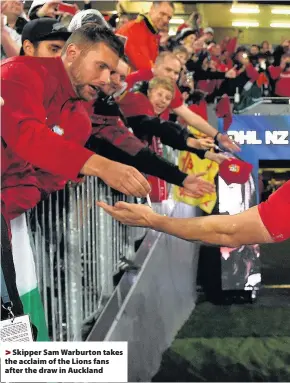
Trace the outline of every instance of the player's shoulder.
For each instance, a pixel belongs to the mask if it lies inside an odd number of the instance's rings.
[[[278,190],[269,197],[281,200],[281,203],[285,203],[290,204],[290,180],[286,182],[281,186],[280,186]]]

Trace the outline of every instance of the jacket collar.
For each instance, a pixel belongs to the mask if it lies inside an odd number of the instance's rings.
[[[146,25],[150,31],[150,32],[154,34],[158,34],[158,31],[153,24],[152,20],[151,19],[148,14],[140,14],[137,19],[137,21],[141,22],[141,21],[145,20],[144,21]]]
[[[60,84],[63,90],[63,92],[67,94],[70,99],[74,100],[78,99],[77,94],[76,94],[67,72],[65,69],[63,62],[61,58],[56,58],[55,60],[56,60],[58,65],[57,66],[59,70],[59,74],[58,77],[61,78]]]

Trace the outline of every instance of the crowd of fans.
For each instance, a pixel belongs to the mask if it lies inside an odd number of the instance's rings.
[[[216,97],[220,97],[225,94],[233,98],[237,91],[240,95],[249,82],[257,84],[261,89],[261,96],[268,97],[290,97],[290,40],[286,40],[274,48],[268,41],[264,41],[259,45],[243,46],[239,45],[240,30],[236,32],[236,37],[231,38],[227,37],[222,41],[216,41],[213,28],[207,28],[203,30],[199,28],[199,15],[195,15],[193,19],[195,23],[183,25],[174,37],[162,33],[162,50],[171,50],[177,53],[183,65],[183,75],[180,79],[180,85],[190,87],[190,91],[199,90],[208,102],[212,102]]]
[[[97,176],[114,189],[129,195],[144,197],[150,193],[150,185],[141,173],[157,177],[184,188],[195,198],[215,192],[215,186],[201,178],[202,174],[188,175],[162,156],[162,144],[193,153],[221,164],[229,158],[220,152],[219,145],[232,153],[240,149],[226,134],[220,133],[207,122],[206,102],[213,101],[216,96],[233,95],[244,88],[249,82],[261,84],[266,95],[290,96],[290,39],[273,50],[266,41],[261,47],[254,45],[248,50],[243,47],[237,48],[238,38],[225,40],[219,44],[214,39],[214,31],[210,28],[202,29],[199,14],[191,15],[187,24],[182,25],[174,38],[168,35],[169,22],[174,13],[174,2],[154,2],[148,13],[131,20],[124,14],[106,20],[101,13],[93,9],[90,1],[84,0],[84,10],[62,3],[58,0],[34,0],[27,15],[24,11],[24,1],[1,1],[1,25],[2,43],[1,47],[2,119],[2,159],[1,163],[2,183],[2,229],[4,236],[4,275],[11,275],[11,256],[9,224],[10,220],[26,212],[54,191],[63,189],[69,180],[79,182],[86,175]],[[21,303],[15,294],[15,277],[9,278],[7,284],[13,298],[15,311],[21,313]],[[186,125],[195,126],[204,136],[196,136],[185,129]]]

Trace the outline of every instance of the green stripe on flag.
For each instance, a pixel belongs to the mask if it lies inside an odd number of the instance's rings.
[[[25,314],[29,314],[31,322],[35,325],[38,331],[37,341],[49,341],[48,333],[43,306],[37,282],[36,271],[33,251],[32,250],[25,214],[23,214],[11,221],[12,243],[12,250],[16,276],[17,288],[24,307]],[[39,253],[34,256],[41,256]]]
[[[49,341],[48,331],[45,318],[43,306],[40,294],[38,288],[36,288],[25,294],[20,297],[23,305],[25,314],[29,314],[31,322],[35,325],[38,331],[37,336],[37,341]]]

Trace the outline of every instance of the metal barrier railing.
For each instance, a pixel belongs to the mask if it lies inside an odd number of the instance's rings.
[[[132,260],[134,256],[134,245],[135,237],[141,235],[134,228],[126,227],[118,223],[96,206],[96,201],[101,200],[111,204],[122,199],[132,203],[133,200],[113,191],[93,177],[87,177],[84,183],[76,186],[68,185],[65,190],[54,193],[47,200],[42,202],[34,209],[28,213],[28,221],[35,252],[35,258],[38,281],[43,303],[50,336],[53,341],[59,341],[82,340],[82,331],[84,324],[97,316],[114,290],[113,277],[119,270],[118,262],[122,256]]]

